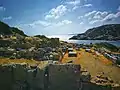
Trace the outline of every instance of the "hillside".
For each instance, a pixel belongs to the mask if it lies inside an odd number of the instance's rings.
[[[85,33],[79,34],[76,36],[71,37],[70,39],[81,40],[120,40],[120,24],[107,24],[109,25],[105,25],[93,28],[86,31]]]
[[[51,54],[55,56],[52,57],[56,60],[56,56],[58,61],[60,54],[59,56],[59,52],[58,49],[55,48],[59,47],[59,43],[60,43],[58,38],[47,38],[47,37],[43,35],[29,36],[28,36],[22,31],[17,28],[13,27],[11,27],[8,25],[2,22],[0,22],[0,59],[2,56],[2,58],[19,59],[23,58],[26,59],[44,60],[45,60],[49,59]],[[52,53],[53,50],[56,53]],[[54,48],[55,50],[52,49]]]
[[[25,33],[17,28],[13,27],[11,27],[5,23],[0,21],[0,34],[5,35],[11,35],[18,34],[24,36],[28,36],[25,34],[23,34]]]

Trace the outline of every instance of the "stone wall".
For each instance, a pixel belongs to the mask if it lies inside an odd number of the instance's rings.
[[[49,83],[48,90],[78,90],[79,88],[80,73],[80,65],[66,64],[51,64],[51,66],[50,64],[48,68],[49,72]]]
[[[8,64],[0,65],[0,90],[57,90],[55,89],[60,90],[78,90],[79,86],[80,68],[80,66],[79,65],[65,64],[51,64],[43,69],[41,69],[36,66],[30,66],[25,63],[21,64]]]
[[[120,90],[120,87],[111,88],[111,86],[110,85],[106,86],[100,85],[96,85],[95,83],[91,83],[90,80],[90,74],[86,72],[82,73],[81,72],[80,65],[68,64],[52,64],[46,65],[42,68],[41,68],[38,66],[33,65],[31,66],[25,63],[21,64],[8,64],[0,65],[0,90]]]
[[[0,65],[0,90],[41,90],[44,88],[44,84],[43,81],[44,83],[43,77],[44,79],[44,69],[41,69],[37,67],[32,68],[26,64],[10,64],[8,65]]]

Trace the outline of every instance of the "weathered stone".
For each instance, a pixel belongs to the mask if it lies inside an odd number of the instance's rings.
[[[37,66],[31,68],[28,64],[24,63],[20,64],[8,64],[0,65],[0,90],[111,90],[111,85],[106,85],[103,83],[109,83],[110,81],[110,79],[109,78],[100,78],[96,77],[99,82],[97,83],[101,83],[105,85],[104,86],[100,85],[96,85],[95,83],[91,83],[90,81],[91,77],[89,73],[87,72],[86,71],[81,74],[80,69],[81,71],[80,65],[68,64],[55,64],[55,63],[48,65],[48,64],[41,68]],[[119,85],[120,87],[120,85],[116,84],[113,83],[113,86],[118,88],[116,89],[119,90],[120,90]],[[117,90],[113,88],[112,88],[112,90]],[[108,79],[108,82],[107,80]]]
[[[91,78],[91,76],[89,72],[86,71],[81,73],[81,78],[80,76],[81,80],[81,81],[86,82],[90,82]]]
[[[13,76],[11,70],[10,72],[11,66],[7,65],[9,66],[5,65],[0,65],[0,89],[3,90],[12,90],[13,78],[12,79]]]
[[[52,64],[48,67],[49,73],[49,81],[48,90],[78,90],[79,88],[80,73],[80,67],[79,65],[67,64],[60,64],[62,65],[58,64]]]
[[[3,90],[40,90],[44,88],[44,82],[43,84],[44,80],[43,80],[44,78],[44,69],[41,69],[37,67],[38,68],[34,69],[29,68],[29,66],[27,64],[23,63],[21,64],[9,64],[1,65],[0,68],[0,89]]]

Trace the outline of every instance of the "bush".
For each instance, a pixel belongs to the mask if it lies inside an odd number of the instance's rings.
[[[16,59],[16,57],[14,56],[12,56],[8,59]]]

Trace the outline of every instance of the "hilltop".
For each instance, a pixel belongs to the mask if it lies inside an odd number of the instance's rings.
[[[120,40],[120,24],[107,24],[109,25],[104,25],[90,29],[88,29],[85,33],[77,34],[77,36],[74,36],[69,39],[80,40]]]

